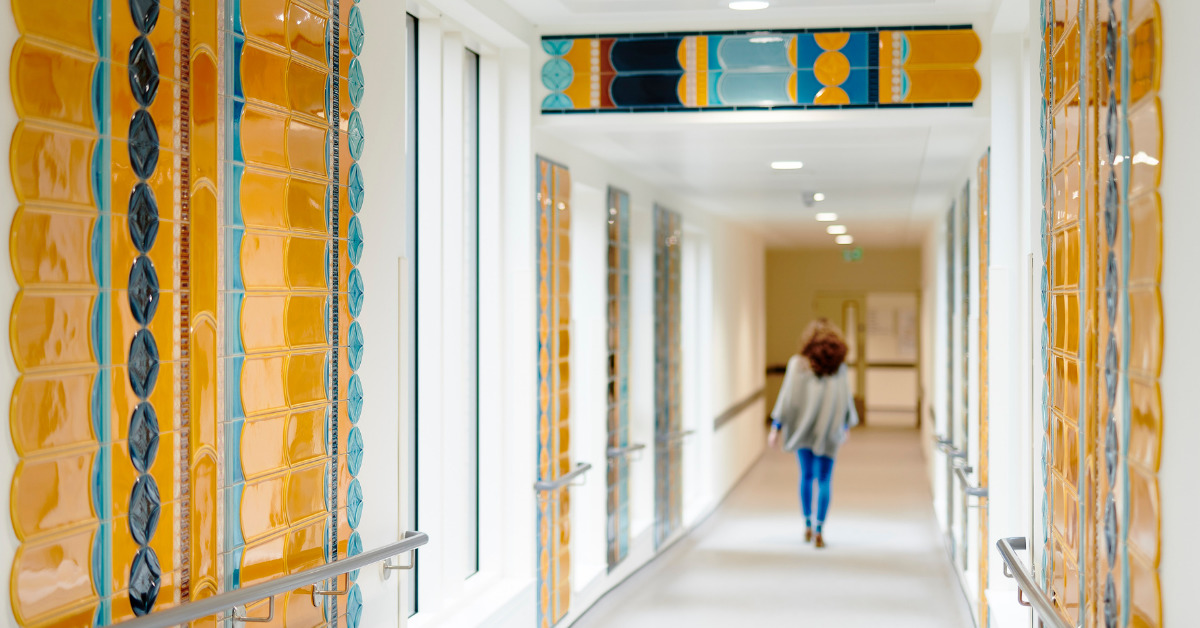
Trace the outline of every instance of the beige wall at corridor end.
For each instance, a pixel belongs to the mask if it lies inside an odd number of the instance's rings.
[[[848,262],[843,259],[843,247],[768,249],[766,253],[765,275],[766,293],[766,365],[784,364],[796,351],[797,339],[805,327],[815,316],[815,301],[818,294],[830,292],[919,292],[922,284],[922,253],[919,247],[878,249],[865,248],[860,261]],[[773,407],[782,376],[767,377],[766,392],[767,412]]]

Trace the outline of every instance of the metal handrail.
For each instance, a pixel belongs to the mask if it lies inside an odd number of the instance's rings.
[[[403,540],[351,557],[345,558],[297,573],[170,608],[116,624],[112,628],[169,628],[207,617],[222,615],[225,611],[234,610],[234,616],[225,616],[221,618],[244,623],[256,619],[237,616],[236,609],[264,599],[271,600],[273,614],[273,597],[309,586],[313,588],[314,596],[333,592],[317,589],[318,584],[407,552],[412,552],[428,543],[428,534],[411,531],[405,533]]]
[[[1024,606],[1031,606],[1045,628],[1074,628],[1058,614],[1052,601],[1036,583],[1017,555],[1016,550],[1027,550],[1027,542],[1025,537],[1001,538],[996,544],[1004,564],[1004,575],[1015,579],[1018,586],[1018,601]],[[1028,603],[1024,600],[1028,596]]]
[[[550,481],[542,480],[535,482],[534,489],[540,492],[557,490],[566,486],[571,483],[574,479],[583,475],[593,467],[590,463],[579,463],[574,469],[555,480]]]
[[[987,487],[979,487],[972,485],[966,475],[967,469],[961,466],[955,466],[954,473],[961,484],[964,493],[969,496],[984,498],[988,497],[989,492]]]
[[[633,453],[646,449],[646,444],[634,444],[623,447],[607,448],[607,458],[617,458],[627,456]]]
[[[686,439],[696,433],[697,430],[693,429],[679,432],[669,433],[657,439],[660,444],[667,444]]]

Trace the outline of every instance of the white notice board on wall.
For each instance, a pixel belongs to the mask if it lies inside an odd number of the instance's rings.
[[[915,426],[918,412],[918,370],[919,348],[918,295],[914,293],[869,293],[867,297],[865,352],[866,356],[865,400],[868,425]]]

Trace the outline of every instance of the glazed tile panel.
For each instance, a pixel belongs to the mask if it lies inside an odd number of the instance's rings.
[[[1161,200],[1158,193],[1163,143],[1161,112],[1158,99],[1161,61],[1161,16],[1154,0],[1060,0],[1044,6],[1047,59],[1045,65],[1047,182],[1046,225],[1048,334],[1064,338],[1077,361],[1048,364],[1047,504],[1048,587],[1058,593],[1064,615],[1092,627],[1162,626],[1159,562],[1161,551],[1158,473],[1163,423],[1159,382],[1163,341],[1161,294]],[[1058,297],[1056,287],[1071,283],[1077,289]]]
[[[681,343],[681,253],[682,219],[679,214],[656,205],[654,210],[655,240],[655,527],[656,548],[669,539],[682,526],[682,459],[681,370],[682,366]]]
[[[989,486],[989,389],[988,384],[989,324],[990,208],[990,148],[980,160],[977,167],[977,186],[979,214],[978,234],[979,304],[979,354],[978,360],[979,378],[978,414],[979,418],[978,441],[978,481],[980,486]],[[983,548],[979,558],[979,582],[978,595],[980,614],[978,625],[988,626],[988,606],[986,602],[986,592],[989,580],[988,522],[987,517],[979,517],[979,547]],[[986,496],[978,499],[986,506]]]
[[[944,27],[795,30],[713,33],[639,34],[579,37],[543,37],[542,46],[549,59],[542,65],[542,83],[549,92],[541,103],[543,113],[774,108],[919,106],[971,105],[982,84],[974,66],[981,52],[980,39],[969,26]]]
[[[629,342],[630,328],[629,305],[629,222],[630,202],[628,193],[612,187],[608,189],[607,254],[607,336],[608,342],[607,365],[607,446],[610,450],[627,447],[629,443]],[[610,570],[628,555],[630,536],[629,505],[629,456],[609,457],[607,459],[607,559]]]
[[[348,1],[124,0],[15,1],[11,5],[21,36],[13,50],[11,82],[19,123],[12,141],[12,181],[20,204],[11,228],[13,271],[21,289],[12,307],[10,347],[21,375],[13,393],[9,423],[19,462],[12,481],[13,527],[20,543],[11,573],[12,608],[20,625],[107,625],[360,552],[362,435],[357,430],[362,408],[361,274],[362,229],[357,220],[365,189],[356,162],[365,146],[361,116],[363,21],[356,4]],[[276,625],[359,625],[362,599],[355,585],[341,603],[313,607],[307,596],[285,596]]]
[[[539,157],[537,168],[538,401],[538,480],[553,481],[570,471],[570,348],[571,344],[570,253],[570,177],[568,169]],[[558,623],[568,612],[571,592],[570,567],[570,488],[564,487],[558,490],[538,492],[537,500],[538,626],[548,628]]]

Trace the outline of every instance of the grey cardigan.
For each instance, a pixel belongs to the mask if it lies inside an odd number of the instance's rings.
[[[781,425],[783,447],[786,452],[809,448],[817,456],[834,457],[846,436],[846,430],[858,424],[859,420],[851,392],[848,368],[844,363],[835,374],[820,377],[813,373],[806,358],[795,354],[788,362],[785,376],[771,418]]]

